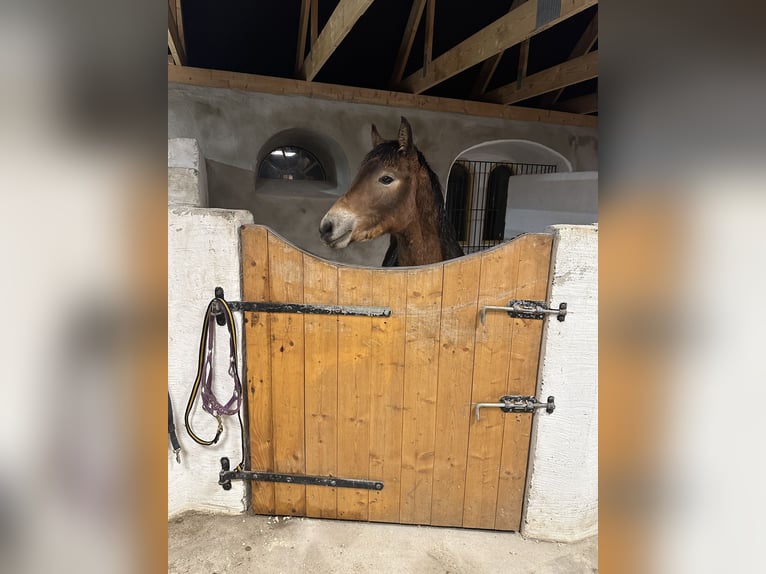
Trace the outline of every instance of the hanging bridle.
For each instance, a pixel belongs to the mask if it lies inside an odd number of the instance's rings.
[[[242,387],[238,372],[238,366],[236,330],[231,309],[223,297],[216,297],[208,305],[203,322],[199,353],[197,373],[186,408],[184,420],[188,434],[197,443],[204,446],[211,446],[218,442],[223,431],[222,417],[236,414],[239,420],[244,446],[244,429],[240,413],[242,401]],[[219,402],[213,390],[213,355],[215,347],[215,326],[220,317],[220,324],[226,326],[229,336],[229,366],[228,373],[235,382],[231,397],[224,403]],[[209,441],[198,436],[193,430],[190,423],[190,414],[201,387],[202,408],[217,420],[218,426],[214,437]]]

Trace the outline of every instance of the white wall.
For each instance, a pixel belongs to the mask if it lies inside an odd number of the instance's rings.
[[[246,510],[246,484],[241,481],[232,481],[232,490],[224,491],[217,483],[221,456],[228,456],[235,466],[241,458],[239,426],[236,417],[224,417],[224,429],[220,442],[211,448],[197,445],[188,435],[184,426],[184,410],[196,374],[199,341],[204,313],[216,286],[223,286],[227,299],[241,299],[240,283],[240,248],[239,231],[241,226],[252,223],[252,213],[240,210],[209,209],[173,203],[174,196],[185,202],[201,193],[199,189],[180,189],[176,195],[169,195],[168,218],[168,386],[173,405],[178,438],[182,448],[180,465],[168,447],[168,516],[191,509],[236,513]],[[227,373],[228,343],[223,329],[219,327],[214,375],[214,386],[220,399],[225,400],[230,396],[232,382]],[[213,437],[217,426],[214,419],[202,410],[198,403],[192,422],[195,431],[202,437]],[[169,141],[169,186],[171,177],[171,148],[195,149],[187,142]],[[184,179],[186,186],[200,185],[199,177]],[[235,313],[238,333],[242,333],[241,317]],[[240,335],[240,374],[242,368]],[[243,379],[243,391],[247,382]]]
[[[510,178],[509,185],[504,237],[509,239],[522,233],[532,233],[543,232],[550,226],[560,224],[583,225],[598,222],[598,172],[580,172],[514,176]]]
[[[521,532],[525,537],[566,542],[579,540],[597,533],[598,524],[598,226],[577,226],[561,225],[550,228],[554,235],[554,249],[549,299],[552,307],[564,302],[568,303],[568,314],[564,323],[549,317],[544,331],[537,396],[544,401],[550,395],[555,396],[556,410],[550,415],[542,411],[534,417],[526,498]]]

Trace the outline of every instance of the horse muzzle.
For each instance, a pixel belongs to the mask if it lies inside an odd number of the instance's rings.
[[[339,249],[344,248],[351,243],[355,224],[356,218],[352,213],[344,209],[333,209],[331,208],[323,218],[320,223],[319,230],[322,241],[332,248]]]

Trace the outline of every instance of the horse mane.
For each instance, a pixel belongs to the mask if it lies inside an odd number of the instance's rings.
[[[421,151],[415,147],[419,164],[428,174],[435,207],[439,231],[440,241],[445,260],[459,257],[465,255],[458,242],[454,227],[447,217],[444,207],[445,198],[437,175],[431,168]],[[364,159],[363,164],[373,161],[379,161],[388,166],[396,166],[400,160],[399,145],[397,141],[387,141],[380,144],[367,153]],[[383,262],[383,266],[395,266],[398,259],[395,241],[392,235],[389,248]]]

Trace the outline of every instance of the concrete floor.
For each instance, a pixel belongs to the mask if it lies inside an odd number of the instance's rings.
[[[315,574],[411,573],[424,574],[510,573],[515,574],[589,574],[597,572],[597,537],[572,544],[565,544],[527,540],[514,533],[300,518],[245,515],[231,516],[196,513],[186,513],[168,521],[168,574],[232,574],[262,572],[290,574],[300,572]]]

